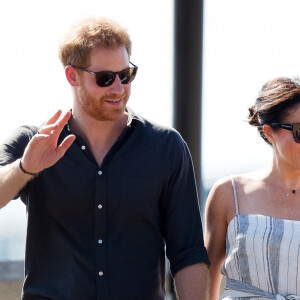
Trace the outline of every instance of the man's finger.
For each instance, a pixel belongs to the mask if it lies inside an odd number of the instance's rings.
[[[59,118],[62,112],[63,111],[59,110],[44,124],[47,125],[54,124]]]
[[[39,131],[40,134],[48,134],[52,132],[50,131],[56,130],[58,126],[58,124],[56,123],[54,124],[47,125],[42,127]]]
[[[44,127],[46,130],[39,131],[46,134],[53,134],[52,138],[58,139],[58,138],[62,131],[65,125],[69,119],[71,115],[71,111],[69,111],[65,113],[54,125],[48,125]],[[51,126],[52,126],[54,127],[52,128]]]
[[[66,137],[62,142],[56,149],[56,151],[58,155],[60,158],[64,155],[67,150],[72,144],[76,138],[75,135],[70,135]]]
[[[61,119],[57,122],[58,126],[58,132],[60,133],[67,122],[70,119],[71,115],[71,111],[67,111]]]

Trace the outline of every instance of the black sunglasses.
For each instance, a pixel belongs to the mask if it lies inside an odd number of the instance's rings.
[[[134,79],[136,75],[138,68],[137,66],[130,62],[129,63],[134,67],[129,67],[122,70],[118,72],[108,71],[104,71],[94,72],[81,67],[70,64],[72,67],[89,73],[93,75],[95,75],[97,85],[101,87],[107,87],[113,84],[117,75],[119,75],[120,80],[122,84],[127,84],[131,83]]]
[[[273,123],[269,124],[271,127],[285,129],[293,132],[293,136],[294,140],[296,143],[300,143],[300,123]]]

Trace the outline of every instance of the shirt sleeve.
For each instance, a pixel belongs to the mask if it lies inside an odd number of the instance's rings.
[[[27,145],[36,132],[37,134],[38,128],[34,126],[23,126],[18,128],[11,134],[11,135],[4,143],[0,145],[0,167],[12,163],[16,160],[22,157],[25,149]],[[20,193],[13,198],[16,199],[20,196],[21,192],[20,190]]]
[[[169,154],[169,183],[163,206],[164,218],[164,231],[166,243],[166,254],[170,262],[171,275],[175,276],[176,272],[185,267],[193,264],[203,262],[209,264],[207,252],[204,246],[202,226],[193,166],[191,156],[188,148],[186,144],[178,134],[177,138],[170,143]]]

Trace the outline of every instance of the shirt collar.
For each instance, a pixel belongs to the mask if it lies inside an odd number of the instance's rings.
[[[143,123],[145,123],[145,120],[139,115],[135,113],[132,109],[133,108],[127,107],[126,106],[126,110],[128,114],[127,126],[130,127],[131,125],[134,121],[135,120],[139,121]]]

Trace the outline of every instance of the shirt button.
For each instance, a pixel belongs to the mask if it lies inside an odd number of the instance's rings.
[[[99,273],[99,276],[103,276],[103,272],[101,270]]]
[[[86,148],[86,146],[82,145],[81,148],[83,150],[87,149]]]
[[[103,242],[100,238],[98,241],[99,244],[102,244]]]
[[[98,209],[102,209],[102,205],[100,203],[98,206]]]
[[[102,171],[100,169],[98,172],[98,175],[102,175]]]

